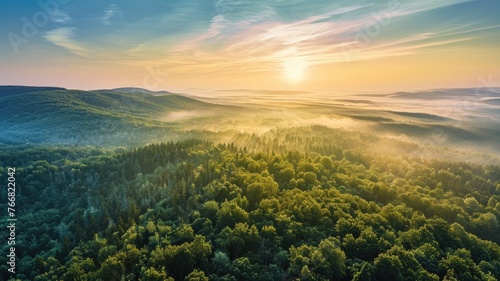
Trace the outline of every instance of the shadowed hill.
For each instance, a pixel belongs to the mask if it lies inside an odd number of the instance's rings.
[[[484,101],[484,103],[495,106],[500,106],[500,98],[496,98],[498,99],[491,99]]]
[[[122,93],[140,93],[145,94],[158,95],[173,94],[173,93],[166,91],[153,91],[141,88],[131,87],[124,87],[120,88],[117,88],[109,90],[98,90],[101,91],[112,91]]]
[[[6,86],[0,86],[0,97],[19,94],[31,92],[45,91],[64,90],[65,90],[65,88],[59,87],[47,87],[27,86],[22,86],[8,85]]]
[[[159,121],[157,117],[166,112],[208,108],[213,105],[193,99],[173,94],[157,96],[145,93],[122,93],[114,91],[101,91],[95,92],[89,91],[67,90],[55,89],[34,91],[27,89],[23,93],[21,87],[17,89],[1,87],[0,92],[0,129],[4,132],[1,137],[2,141],[19,142],[94,143],[98,144],[107,139],[117,144],[135,143],[148,138],[166,134],[171,126],[167,120]]]
[[[272,129],[316,125],[370,132],[384,136],[410,138],[415,141],[435,145],[463,144],[498,150],[497,142],[500,138],[498,127],[498,111],[495,106],[474,103],[475,107],[463,107],[454,99],[444,102],[416,107],[413,101],[405,103],[405,99],[428,95],[439,96],[438,92],[405,93],[403,98],[389,97],[376,98],[364,96],[359,107],[355,100],[346,105],[324,102],[319,98],[307,97],[308,102],[298,101],[293,97],[283,96],[279,102],[271,105],[252,96],[246,98],[255,102],[241,102],[240,97],[230,97],[228,103],[216,104],[164,91],[156,92],[138,88],[124,88],[108,90],[86,91],[55,88],[0,86],[0,142],[22,142],[109,145],[143,145],[149,143],[190,138],[189,131],[212,132],[216,135],[223,131],[262,133]],[[441,96],[454,94],[463,97],[472,90],[443,91]],[[496,102],[491,93],[489,103]],[[390,104],[398,104],[397,109]]]

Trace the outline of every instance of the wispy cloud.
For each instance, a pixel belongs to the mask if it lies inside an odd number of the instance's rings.
[[[468,2],[475,1],[473,0],[427,0],[413,1],[400,0],[393,2],[400,7],[398,13],[394,16],[403,16],[437,9],[458,4]]]
[[[111,4],[104,10],[104,14],[101,19],[101,22],[105,25],[109,25],[111,24],[111,20],[115,17],[121,17],[122,15],[121,11],[117,5],[115,4]]]
[[[424,81],[433,87],[445,80],[438,77],[446,77],[451,83],[479,71],[495,73],[498,54],[500,19],[494,12],[500,5],[489,1],[449,0],[335,0],[234,0],[188,1],[178,0],[141,2],[127,0],[123,1],[74,1],[49,15],[50,21],[44,30],[40,29],[43,40],[32,40],[24,47],[26,51],[44,48],[48,54],[75,54],[72,60],[82,62],[78,65],[106,66],[113,77],[126,72],[140,80],[147,67],[159,65],[170,74],[169,83],[188,84],[201,83],[195,87],[215,87],[216,81],[237,85],[266,83],[286,85],[287,72],[305,74],[301,85],[325,87],[331,83],[359,84],[394,83],[388,78],[375,79],[371,74],[382,75],[392,73],[390,69],[404,69],[412,67],[411,71],[397,71],[401,78],[417,82]],[[25,4],[16,2],[17,8],[12,10],[11,30],[20,33],[19,19],[25,16]],[[29,4],[34,10],[39,8],[35,1]],[[434,79],[431,71],[436,71],[435,82],[426,82]],[[441,66],[438,74],[434,64]],[[4,57],[4,61],[19,59]],[[330,72],[337,73],[330,80]],[[359,76],[359,81],[352,77]]]
[[[348,60],[366,60],[414,54],[423,49],[467,41],[473,38],[472,34],[463,35],[474,29],[470,26],[464,26],[451,33],[449,27],[437,27],[427,30],[416,27],[406,32],[405,36],[393,37],[380,36],[390,23],[397,29],[397,24],[417,14],[465,2],[471,0],[456,0],[390,1],[383,6],[376,2],[346,6],[296,20],[277,20],[276,12],[270,4],[266,6],[264,1],[254,1],[264,12],[254,14],[250,13],[252,2],[247,0],[230,1],[220,0],[215,5],[219,14],[215,16],[206,32],[184,41],[172,49],[177,57],[185,52],[187,61],[178,67],[187,71],[204,71],[215,68],[228,70],[233,73],[242,72],[251,72],[274,68],[293,57],[301,58],[309,66],[337,63]],[[363,29],[369,28],[381,30],[368,35]],[[245,24],[248,20],[253,24]],[[235,13],[239,16],[230,16]]]
[[[73,39],[74,35],[74,28],[69,28],[65,27],[63,28],[58,28],[50,31],[46,33],[43,37],[44,38],[53,44],[64,48],[68,51],[74,54],[81,56],[85,56],[88,54],[88,50],[80,45]]]
[[[55,10],[50,11],[50,20],[55,23],[59,24],[63,24],[71,21],[72,19],[67,13],[63,11],[58,9],[53,9]]]

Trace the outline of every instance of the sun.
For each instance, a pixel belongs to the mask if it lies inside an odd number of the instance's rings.
[[[288,80],[292,82],[298,82],[302,81],[305,77],[305,69],[306,71],[308,65],[306,60],[302,58],[298,57],[294,57],[292,58],[288,58],[284,60],[283,64],[285,75],[287,79]]]

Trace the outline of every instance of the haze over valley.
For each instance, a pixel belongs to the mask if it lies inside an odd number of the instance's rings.
[[[489,281],[500,280],[500,23],[498,0],[293,0],[254,0],[84,1],[42,0],[38,1],[0,1],[0,186],[0,280],[159,281],[414,281]]]
[[[497,155],[500,138],[500,106],[494,102],[500,99],[500,92],[495,89],[448,89],[411,93],[334,95],[323,96],[308,92],[234,91],[210,98],[188,94],[176,94],[168,92],[155,92],[137,88],[126,88],[110,90],[85,91],[50,88],[0,86],[2,105],[2,120],[0,124],[4,133],[0,140],[7,143],[56,143],[66,145],[98,145],[131,146],[197,137],[220,142],[233,142],[238,134],[254,134],[263,135],[274,130],[320,125],[345,131],[362,132],[379,137],[415,143],[427,149],[434,147],[444,147],[470,156],[457,155],[458,159],[469,161],[484,160],[486,154],[490,155],[487,161],[498,161]]]

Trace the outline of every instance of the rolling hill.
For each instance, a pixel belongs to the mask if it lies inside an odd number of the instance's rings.
[[[45,143],[137,146],[150,143],[204,136],[213,141],[226,141],[231,139],[234,132],[261,133],[274,129],[318,125],[368,132],[385,137],[410,139],[416,142],[442,146],[470,147],[498,149],[497,143],[500,139],[500,132],[498,128],[499,116],[494,93],[489,95],[490,100],[482,101],[485,95],[475,97],[472,89],[460,89],[410,93],[398,93],[374,96],[369,94],[337,97],[329,97],[314,100],[314,96],[307,96],[297,100],[296,96],[280,95],[280,103],[268,104],[253,93],[247,97],[248,103],[242,103],[243,97],[226,97],[226,103],[218,99],[199,99],[163,91],[155,92],[138,88],[122,88],[105,90],[87,91],[48,87],[0,86],[0,143]],[[426,104],[421,99],[429,96],[435,104]],[[469,100],[482,102],[464,102]],[[227,131],[232,133],[220,134]]]
[[[220,105],[166,92],[154,92],[133,88],[91,91],[13,86],[0,88],[0,174],[4,174],[4,186],[14,181],[18,193],[10,192],[3,202],[15,200],[20,222],[16,239],[29,242],[16,245],[19,280],[380,280],[423,280],[496,280],[500,275],[500,170],[498,154],[482,152],[487,145],[497,147],[498,113],[491,104],[454,114],[412,106],[415,100],[383,96],[355,103],[345,99],[328,103],[318,99],[285,104],[294,98],[283,95],[281,104],[274,107],[256,104]],[[7,262],[0,265],[0,280],[8,280]],[[8,237],[10,229],[3,227],[0,237]],[[3,252],[10,250],[6,242]]]
[[[14,87],[0,87],[0,128],[2,132],[1,141],[8,142],[75,143],[83,143],[100,144],[101,142],[117,144],[140,143],[139,138],[143,139],[147,137],[156,138],[167,133],[173,125],[167,120],[158,121],[167,112],[199,110],[217,107],[213,105],[190,98],[174,94],[156,95],[138,92],[119,92],[115,90],[93,91],[68,90],[60,88]]]

